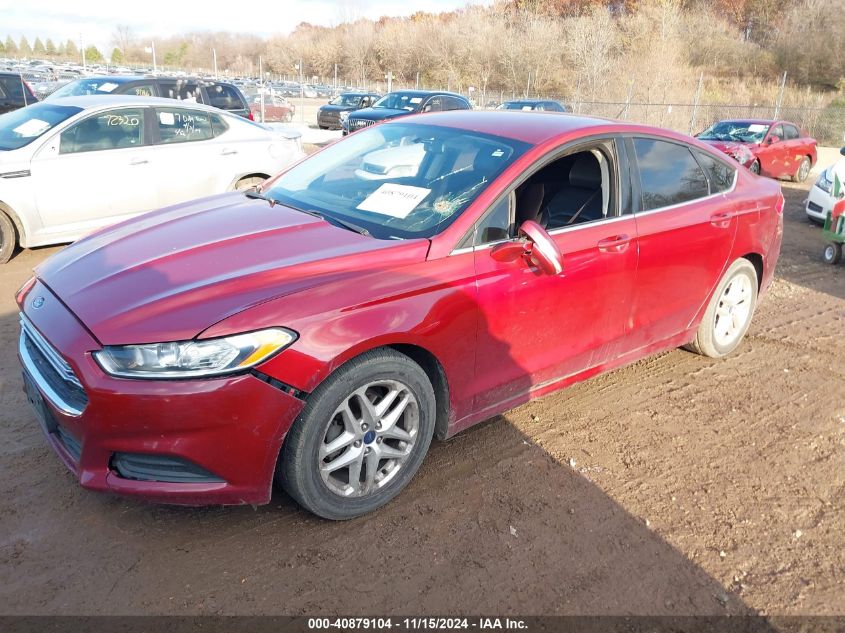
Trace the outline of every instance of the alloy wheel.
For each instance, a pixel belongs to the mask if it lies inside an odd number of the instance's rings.
[[[326,425],[317,455],[319,472],[326,487],[335,494],[346,498],[367,496],[381,489],[397,476],[411,454],[419,434],[420,418],[417,398],[408,386],[396,380],[379,380],[368,383],[349,394],[336,409]]]
[[[717,344],[725,347],[731,345],[743,332],[751,313],[751,305],[752,291],[750,279],[744,275],[737,275],[726,286],[719,300],[714,321],[714,338]]]
[[[810,168],[810,164],[807,158],[803,159],[798,171],[797,178],[797,182],[804,182],[808,175]]]

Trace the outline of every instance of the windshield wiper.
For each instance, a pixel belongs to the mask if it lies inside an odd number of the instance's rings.
[[[271,207],[275,206],[279,202],[272,198],[266,196],[260,192],[256,190],[250,190],[245,192],[245,196],[252,199],[260,199],[269,202]]]
[[[311,209],[302,209],[294,207],[291,207],[303,213],[323,219],[327,222],[365,236],[371,236],[369,230],[361,226],[345,220]]]

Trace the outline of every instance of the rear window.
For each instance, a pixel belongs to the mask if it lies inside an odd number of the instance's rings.
[[[222,84],[213,84],[206,86],[209,105],[224,110],[237,110],[247,108],[236,88],[230,85]]]
[[[122,83],[109,78],[91,78],[73,81],[63,86],[51,94],[49,98],[55,98],[75,96],[113,94]]]
[[[697,150],[693,150],[696,157],[699,163],[704,170],[710,182],[710,193],[721,193],[727,191],[732,187],[735,178],[736,170],[725,163],[715,158],[704,152]]]
[[[193,82],[187,82],[178,80],[174,81],[159,81],[160,97],[194,102],[198,102],[201,100],[199,87],[197,83]]]

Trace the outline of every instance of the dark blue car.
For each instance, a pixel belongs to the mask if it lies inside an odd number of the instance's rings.
[[[416,113],[453,110],[467,110],[472,108],[469,102],[463,95],[442,91],[414,90],[404,90],[389,93],[380,99],[371,107],[358,110],[350,114],[343,123],[343,134],[345,135],[381,121]]]

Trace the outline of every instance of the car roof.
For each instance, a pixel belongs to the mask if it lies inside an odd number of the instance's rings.
[[[760,124],[771,125],[777,122],[782,122],[770,119],[748,118],[738,118],[734,119],[723,119],[718,122],[723,122],[745,124]]]
[[[398,93],[419,96],[445,95],[467,99],[463,95],[449,91],[435,90],[417,90],[412,89],[408,90],[396,90],[389,94]]]
[[[576,132],[652,134],[670,139],[676,139],[697,147],[707,147],[702,143],[685,135],[661,128],[595,117],[582,116],[565,113],[524,111],[517,113],[505,110],[455,110],[451,111],[420,114],[405,118],[397,119],[397,122],[422,123],[458,128],[520,141],[536,145]]]
[[[55,98],[41,103],[71,106],[86,109],[91,109],[103,106],[149,106],[184,107],[194,109],[199,109],[217,113],[225,113],[226,111],[215,108],[211,106],[195,102],[166,98],[128,95],[120,95],[104,94],[102,95],[86,95]]]

